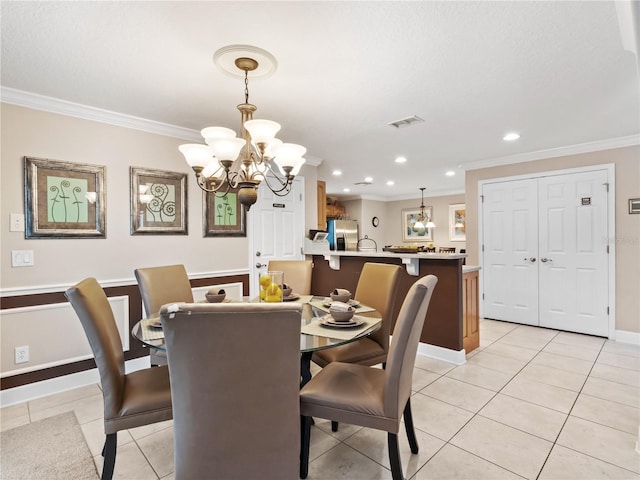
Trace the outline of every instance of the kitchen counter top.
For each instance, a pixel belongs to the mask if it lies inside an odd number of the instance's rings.
[[[322,255],[329,263],[331,269],[336,270],[340,270],[340,259],[344,257],[388,258],[395,258],[400,259],[405,266],[408,274],[416,277],[419,273],[419,262],[427,260],[449,260],[456,261],[466,258],[467,254],[453,253],[436,253],[432,252],[410,253],[377,252],[361,251],[341,251],[331,250],[323,252],[318,252],[306,250],[302,254],[309,255]]]

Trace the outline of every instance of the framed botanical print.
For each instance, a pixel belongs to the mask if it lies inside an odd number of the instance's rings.
[[[150,234],[161,235],[188,235],[187,216],[187,174],[183,173],[134,167],[130,167],[130,231],[132,235]]]
[[[420,228],[416,229],[415,225],[421,213],[420,209],[402,209],[402,226],[403,242],[433,242],[433,235],[432,228]],[[431,219],[432,217],[432,207],[430,206],[424,208],[424,214],[426,218]]]
[[[224,196],[219,196],[213,193],[207,193],[203,194],[204,226],[204,237],[221,236],[237,236],[242,237],[246,236],[246,214],[244,206],[240,203],[237,188],[229,188],[227,192]],[[221,192],[226,190],[223,186]]]
[[[449,206],[449,235],[450,241],[466,241],[466,209],[465,204],[454,204]]]
[[[106,238],[105,166],[83,164],[29,157],[24,157],[25,234],[25,238]]]

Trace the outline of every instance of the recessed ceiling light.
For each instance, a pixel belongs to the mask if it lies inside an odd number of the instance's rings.
[[[331,173],[335,176],[339,176],[342,175],[342,171],[340,170],[335,170]]]
[[[344,187],[343,192],[350,192],[350,189],[349,188],[345,188]]]
[[[520,138],[520,136],[518,133],[512,132],[507,134],[503,137],[504,142],[505,141],[512,141],[516,140]]]
[[[401,163],[399,164],[406,163],[407,161],[406,157],[400,156],[395,159],[395,163]]]
[[[396,183],[394,181],[390,180],[386,182],[386,185],[388,186],[392,186]]]
[[[453,176],[455,175],[455,171],[449,170],[451,171],[448,171],[444,174],[447,176]]]
[[[369,183],[373,182],[373,178],[371,177],[367,177],[363,180],[368,183]]]

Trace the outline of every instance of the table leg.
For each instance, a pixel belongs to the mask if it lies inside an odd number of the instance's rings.
[[[301,378],[300,388],[302,388],[312,377],[310,369],[310,365],[312,356],[312,352],[301,352],[300,362]]]

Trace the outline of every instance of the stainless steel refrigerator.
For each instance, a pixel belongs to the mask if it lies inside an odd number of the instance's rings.
[[[338,250],[357,251],[359,236],[358,223],[354,220],[341,220],[331,219],[327,221],[329,245],[332,250]]]

